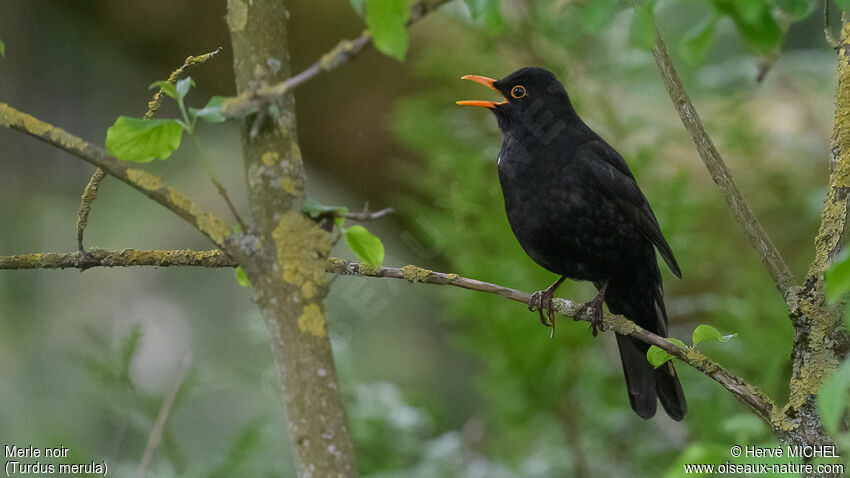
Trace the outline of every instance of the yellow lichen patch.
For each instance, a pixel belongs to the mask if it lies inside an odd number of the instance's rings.
[[[299,145],[293,141],[291,144],[291,151],[289,159],[294,163],[298,163],[302,162],[302,157]]]
[[[315,284],[311,281],[307,281],[303,284],[302,289],[302,295],[305,299],[309,299],[313,298],[316,292],[316,288]]]
[[[162,188],[163,184],[160,178],[142,170],[132,168],[128,168],[126,171],[130,181],[148,191],[155,191]]]
[[[53,127],[48,124],[37,119],[29,115],[16,110],[4,103],[0,103],[0,124],[9,127],[17,127],[22,128],[28,132],[37,136],[42,136],[49,132]]]
[[[401,268],[403,276],[407,281],[412,282],[424,282],[433,271],[422,268],[417,266],[411,265],[407,265]]]
[[[325,318],[319,306],[315,304],[309,304],[304,307],[302,315],[298,319],[298,325],[300,330],[305,333],[309,333],[317,337],[321,338],[326,336],[326,325]]]
[[[295,183],[292,177],[288,176],[285,176],[279,179],[279,183],[285,192],[289,194],[293,194],[295,190]]]
[[[215,216],[209,213],[203,213],[196,216],[197,225],[199,229],[217,244],[222,244],[225,238],[230,235],[231,230],[229,225]]]
[[[263,154],[261,158],[262,163],[267,166],[273,166],[277,162],[279,157],[278,152],[270,151]]]
[[[227,19],[231,32],[237,32],[242,31],[246,26],[248,18],[248,8],[244,0],[227,0],[228,12]]]
[[[299,286],[309,281],[313,282],[315,287],[325,286],[325,262],[329,254],[331,246],[329,234],[321,229],[312,221],[301,214],[289,210],[281,218],[277,226],[272,233],[276,247],[278,264],[282,272],[283,280],[288,283]]]
[[[378,277],[381,269],[380,267],[376,267],[364,262],[360,264],[359,271],[361,275],[365,276],[369,276]]]
[[[459,278],[458,274],[452,273],[450,273],[446,276],[449,281],[454,281],[458,279]]]
[[[169,200],[179,208],[187,211],[193,215],[197,215],[198,209],[196,205],[190,200],[177,191],[169,187]]]

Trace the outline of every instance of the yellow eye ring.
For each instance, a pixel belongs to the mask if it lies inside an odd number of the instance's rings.
[[[516,99],[518,99],[523,98],[526,94],[526,90],[523,86],[519,85],[512,87],[511,94],[511,96]]]

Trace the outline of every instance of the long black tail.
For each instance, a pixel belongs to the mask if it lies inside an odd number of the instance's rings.
[[[658,400],[668,415],[676,421],[682,420],[687,412],[687,406],[683,391],[671,361],[656,369],[645,358],[650,345],[630,337],[616,334],[617,341],[624,372],[631,407],[641,418],[648,419],[655,415]],[[637,277],[630,277],[626,279],[611,279],[606,290],[605,301],[611,313],[622,314],[643,328],[664,337],[667,337],[667,321],[659,272],[657,267],[647,269]]]

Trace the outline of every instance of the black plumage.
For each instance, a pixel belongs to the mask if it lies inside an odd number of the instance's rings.
[[[522,248],[538,264],[562,277],[549,288],[533,295],[529,309],[537,308],[544,324],[552,325],[553,317],[551,301],[555,290],[565,278],[593,282],[600,294],[588,304],[594,311],[593,330],[601,326],[601,307],[603,300],[612,313],[624,315],[648,331],[667,337],[667,323],[662,281],[656,258],[656,249],[676,277],[681,274],[673,254],[647,201],[623,158],[578,117],[564,88],[552,73],[543,68],[522,68],[499,81],[477,76],[463,77],[493,88],[504,96],[504,102],[462,101],[458,104],[488,107],[494,112],[504,137],[498,161],[498,170],[508,221]],[[648,344],[617,333],[616,338],[622,362],[631,406],[645,420],[655,415],[658,398],[669,416],[680,421],[688,411],[684,396],[672,362],[656,369],[646,359]]]

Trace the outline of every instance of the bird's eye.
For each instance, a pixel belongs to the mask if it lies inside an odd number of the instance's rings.
[[[516,99],[520,99],[526,95],[526,90],[523,86],[519,85],[512,87],[511,94],[511,96]]]

